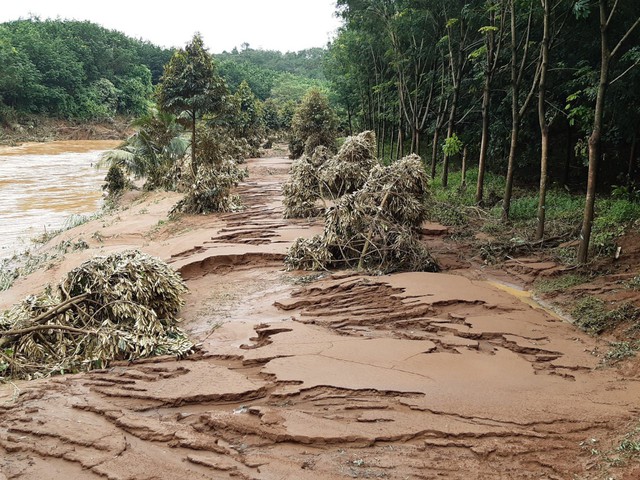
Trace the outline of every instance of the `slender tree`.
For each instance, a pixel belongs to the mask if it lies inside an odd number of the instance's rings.
[[[595,105],[592,131],[588,141],[588,150],[589,164],[586,199],[577,258],[579,264],[587,261],[594,214],[597,179],[597,171],[601,153],[601,143],[606,92],[610,82],[609,76],[612,61],[619,55],[624,44],[640,24],[640,16],[638,16],[626,30],[612,49],[609,44],[610,38],[610,30],[620,2],[615,0],[610,10],[607,0],[599,0],[600,52],[600,72]]]
[[[510,144],[505,191],[503,201],[502,219],[506,222],[509,218],[517,150],[522,119],[533,97],[540,72],[540,63],[538,62],[531,87],[523,102],[520,98],[520,91],[528,62],[530,41],[533,13],[533,2],[530,6],[522,46],[522,52],[519,59],[517,19],[516,0],[509,0],[511,43],[510,79],[511,95],[511,127]]]
[[[540,241],[543,238],[545,225],[548,162],[549,140],[549,125],[546,118],[546,107],[547,81],[549,61],[550,32],[551,12],[551,0],[541,0],[543,11],[543,38],[541,44],[541,60],[540,73],[538,87],[538,119],[541,137],[540,170],[540,177],[539,198],[537,214],[537,226],[535,238]]]
[[[489,139],[489,109],[491,97],[491,92],[492,82],[499,65],[500,53],[503,37],[506,1],[502,0],[491,0],[486,3],[486,8],[488,16],[489,24],[481,28],[480,31],[484,36],[484,48],[485,58],[483,72],[482,122],[481,138],[477,184],[476,193],[476,203],[481,205],[483,201],[484,183],[484,179]]]
[[[191,144],[192,166],[196,174],[198,166],[196,128],[198,119],[205,113],[213,114],[222,111],[228,93],[224,82],[216,73],[212,58],[205,48],[200,34],[196,33],[189,44],[183,49],[176,51],[165,68],[157,93],[159,107],[164,110],[175,114],[183,125],[191,130]]]

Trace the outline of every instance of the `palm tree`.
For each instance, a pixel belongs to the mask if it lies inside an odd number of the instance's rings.
[[[174,164],[184,156],[188,147],[188,141],[183,135],[184,131],[172,114],[156,110],[152,110],[131,124],[139,129],[132,135],[122,144],[115,149],[108,151],[103,154],[98,166],[117,166],[129,175],[135,178],[146,178],[144,189],[151,190],[159,187],[169,189],[175,188],[168,175]]]

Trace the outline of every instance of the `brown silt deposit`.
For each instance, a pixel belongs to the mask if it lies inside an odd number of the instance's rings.
[[[310,237],[323,229],[320,220],[283,219],[281,187],[291,162],[281,157],[248,160],[250,176],[238,189],[246,208],[240,212],[166,219],[179,194],[153,193],[133,200],[129,208],[69,230],[41,248],[48,249],[63,240],[86,239],[89,249],[68,253],[60,263],[17,281],[10,290],[0,293],[0,309],[54,282],[89,257],[134,248],[159,257],[181,273],[189,288],[181,324],[201,350],[183,360],[165,357],[112,365],[106,370],[0,385],[0,478],[151,480],[156,479],[325,479],[358,478],[419,479],[640,479],[640,467],[617,450],[624,437],[638,427],[640,385],[635,368],[604,367],[595,354],[599,343],[556,315],[488,281],[472,267],[438,273],[421,272],[371,276],[350,272],[286,272],[282,263],[288,248],[298,236]],[[430,224],[422,232],[437,261],[442,230]]]

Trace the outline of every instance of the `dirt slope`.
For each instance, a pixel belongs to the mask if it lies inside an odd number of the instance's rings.
[[[282,220],[280,189],[289,161],[277,157],[249,161],[250,179],[239,188],[247,208],[241,212],[166,222],[167,213],[177,198],[174,194],[156,194],[136,200],[128,210],[85,224],[51,241],[48,249],[63,240],[83,238],[91,249],[68,254],[61,263],[28,277],[0,296],[0,309],[54,280],[91,255],[135,247],[164,258],[183,274],[191,290],[183,315],[185,327],[203,346],[201,353],[180,362],[166,357],[91,373],[0,386],[0,478],[57,479],[327,479],[334,478],[561,479],[640,478],[640,470],[613,450],[638,424],[640,386],[637,377],[624,377],[624,369],[602,368],[593,353],[597,342],[550,313],[526,303],[483,279],[480,273],[457,266],[456,274],[406,273],[371,278],[343,271],[332,275],[283,271],[282,258],[294,238],[320,231],[316,223]],[[426,241],[440,246],[438,239],[426,234]],[[424,232],[435,235],[439,230],[431,226]]]

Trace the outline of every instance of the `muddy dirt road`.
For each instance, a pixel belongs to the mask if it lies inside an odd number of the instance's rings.
[[[247,208],[241,212],[166,222],[167,213],[178,197],[173,194],[154,194],[137,200],[129,209],[68,231],[45,248],[67,239],[85,238],[91,249],[68,254],[61,263],[23,280],[0,296],[2,309],[93,255],[135,247],[165,259],[183,274],[191,290],[183,315],[185,328],[202,344],[201,352],[185,360],[157,359],[93,372],[0,387],[0,479],[272,479],[388,478],[393,479],[640,479],[640,470],[614,450],[626,433],[638,428],[640,382],[622,369],[603,368],[595,355],[596,341],[547,311],[535,307],[484,280],[478,271],[463,268],[441,273],[404,273],[372,278],[346,272],[323,274],[284,271],[282,261],[287,247],[298,235],[312,235],[320,225],[282,219],[280,188],[290,163],[281,157],[249,160],[250,178],[239,189]],[[433,243],[438,258],[438,229],[427,229],[425,241]]]

